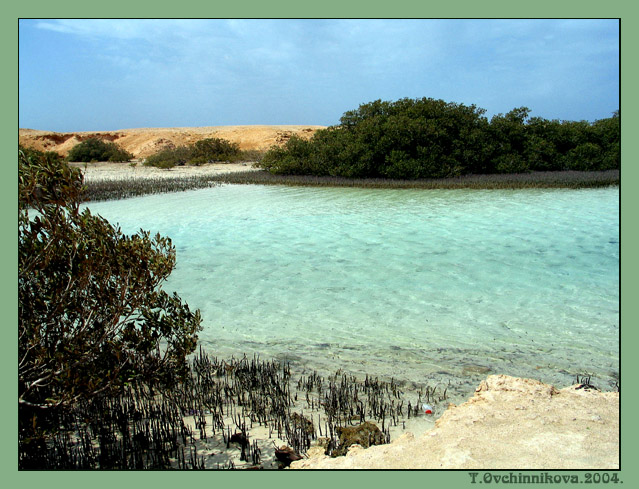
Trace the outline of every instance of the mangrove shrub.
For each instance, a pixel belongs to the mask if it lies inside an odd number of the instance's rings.
[[[117,162],[129,162],[134,156],[122,148],[118,145],[112,142],[106,142],[96,138],[90,138],[74,146],[70,151],[67,157],[67,161],[80,162],[96,162],[100,161]]]
[[[525,107],[516,108],[505,114],[497,114],[489,120],[484,116],[485,110],[472,105],[450,103],[430,98],[412,99],[406,98],[393,102],[379,100],[362,105],[357,109],[344,113],[338,125],[317,131],[309,141],[293,137],[283,147],[273,147],[263,157],[260,166],[274,174],[307,175],[373,178],[413,179],[454,177],[469,174],[520,173],[535,171],[576,170],[607,170],[620,168],[619,136],[620,128],[618,110],[612,117],[591,123],[529,118],[530,109]]]
[[[233,143],[227,140],[218,138],[206,138],[188,146],[181,146],[174,148],[166,148],[146,158],[144,165],[168,169],[175,166],[190,165],[198,165],[215,162],[230,162],[237,161],[244,156],[237,143]]]
[[[161,286],[175,266],[175,250],[169,238],[142,231],[128,237],[103,218],[80,207],[84,190],[81,171],[36,151],[24,151],[19,149],[18,289],[19,309],[18,335],[19,443],[39,445],[47,434],[58,429],[53,419],[76,402],[114,394],[127,382],[137,382],[159,389],[170,388],[188,372],[186,357],[195,349],[201,321],[199,311],[192,312],[177,294],[164,291]]]
[[[192,157],[192,152],[191,147],[183,146],[172,148],[166,148],[146,158],[144,164],[146,166],[152,166],[165,169],[169,169],[178,166],[185,165]]]
[[[219,138],[207,138],[193,143],[192,150],[193,159],[195,164],[202,162],[229,161],[227,162],[235,161],[242,155],[238,144]]]

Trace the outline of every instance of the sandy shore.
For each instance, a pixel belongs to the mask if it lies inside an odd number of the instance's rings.
[[[241,163],[216,163],[206,164],[199,166],[178,166],[168,170],[154,167],[144,166],[141,162],[123,163],[97,162],[99,163],[70,163],[71,166],[82,170],[86,182],[93,181],[130,179],[142,179],[171,178],[189,176],[194,176],[217,175],[227,173],[256,170],[251,162]]]
[[[491,375],[481,382],[471,398],[458,406],[451,404],[437,421],[426,420],[423,415],[407,424],[405,430],[394,428],[391,443],[364,449],[358,445],[351,446],[346,455],[334,458],[324,455],[324,448],[312,445],[303,459],[292,464],[290,469],[445,469],[480,470],[549,470],[568,469],[613,470],[619,468],[619,392],[601,392],[576,385],[559,390],[550,385],[533,380],[500,375]],[[185,421],[194,432],[194,444],[207,469],[227,466],[230,460],[236,468],[250,468],[252,463],[240,460],[240,445],[232,444],[228,449],[220,434],[202,439],[194,419],[188,416]],[[250,431],[250,440],[260,446],[263,468],[277,468],[273,447],[287,444],[267,427],[254,425]]]
[[[619,468],[619,393],[590,390],[574,386],[558,390],[552,386],[533,380],[493,375],[482,381],[472,398],[459,406],[451,405],[436,422],[434,428],[417,437],[408,432],[389,444],[363,449],[359,447],[351,448],[345,457],[333,458],[325,456],[318,450],[311,449],[309,458],[293,463],[291,469],[496,469],[577,469],[610,470]]]
[[[125,163],[115,163],[101,162],[99,163],[70,163],[71,167],[80,168],[84,176],[85,181],[112,180],[119,180],[133,178],[170,178],[190,176],[217,175],[242,171],[258,170],[250,162],[244,163],[210,163],[198,166],[177,166],[169,170],[165,170],[149,166],[144,166],[141,162]]]
[[[226,468],[230,461],[235,468],[242,469],[254,468],[252,461],[241,461],[241,446],[237,443],[231,443],[228,449],[221,434],[212,435],[209,427],[206,438],[201,436],[196,419],[192,416],[186,416],[183,420],[193,433],[193,444],[199,457],[203,458],[204,468],[209,469]],[[249,434],[249,443],[255,443],[259,447],[261,456],[260,467],[266,469],[278,469],[280,465],[275,456],[275,447],[289,446],[285,438],[279,438],[276,429],[261,425],[255,424],[250,427]],[[405,429],[400,425],[390,427],[391,440],[400,440],[407,435],[412,437],[414,432],[419,436],[434,426],[434,421],[427,416],[413,417],[404,423]],[[291,411],[309,417],[317,425],[320,419],[317,411],[313,411],[296,406]],[[226,416],[225,425],[232,428],[232,432],[238,432],[232,418]],[[319,441],[315,440],[308,454],[320,451],[323,453],[324,449],[317,446]],[[311,462],[313,459],[307,457],[306,462]],[[301,468],[322,468],[320,467],[297,467]],[[321,419],[326,419],[322,412]]]

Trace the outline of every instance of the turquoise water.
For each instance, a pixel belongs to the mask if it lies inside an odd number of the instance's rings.
[[[200,341],[205,349],[219,356],[251,354],[291,361],[292,367],[326,373],[338,370],[403,380],[416,385],[445,383],[451,396],[468,394],[489,372],[528,377],[563,386],[574,383],[576,374],[593,374],[593,384],[609,389],[619,371],[619,188],[576,190],[437,190],[309,188],[270,186],[222,186],[209,189],[90,204],[90,208],[131,234],[142,228],[170,236],[177,250],[177,266],[164,289],[177,291],[190,306],[201,310],[204,321]]]

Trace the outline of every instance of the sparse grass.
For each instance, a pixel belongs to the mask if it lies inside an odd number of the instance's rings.
[[[113,180],[102,180],[85,182],[85,201],[94,201],[115,200],[151,194],[183,191],[210,187],[219,184],[212,176],[181,176],[183,177],[165,178],[129,178]]]
[[[536,188],[593,188],[620,185],[620,170],[614,170],[585,172],[574,171],[554,172],[538,172],[514,174],[469,175],[452,178],[416,180],[370,179],[352,179],[348,178],[290,175],[274,175],[266,171],[250,171],[229,173],[217,175],[186,176],[171,178],[132,178],[116,180],[92,181],[87,183],[86,201],[114,200],[149,194],[182,191],[209,187],[220,184],[245,184],[326,187],[398,188],[437,189],[513,189]]]
[[[539,172],[512,174],[468,175],[459,177],[435,179],[409,180],[404,180],[373,178],[353,178],[318,176],[292,175],[275,175],[265,171],[256,171],[238,172],[215,176],[214,179],[220,183],[329,187],[397,188],[442,189],[510,189],[533,188],[592,188],[619,185],[620,179],[619,169],[593,172],[568,171],[558,172]]]

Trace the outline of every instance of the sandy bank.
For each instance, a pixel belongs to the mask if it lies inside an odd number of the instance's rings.
[[[145,166],[140,163],[128,164],[130,163],[124,163],[97,162],[99,163],[70,163],[71,167],[80,168],[84,174],[85,182],[107,180],[172,178],[181,177],[191,177],[257,170],[252,163],[218,163],[204,164],[200,166],[177,166],[171,169],[163,169]]]
[[[419,437],[406,433],[390,444],[363,449],[359,447],[351,448],[345,457],[331,458],[311,449],[308,458],[292,464],[293,469],[577,469],[619,469],[619,393],[588,390],[575,386],[557,390],[552,386],[533,380],[493,375],[482,381],[472,398],[459,406],[451,405],[435,423],[435,427]]]
[[[245,126],[223,126],[172,128],[141,128],[112,131],[68,132],[64,133],[29,129],[19,129],[19,144],[43,151],[54,151],[66,157],[72,147],[89,138],[97,138],[115,143],[138,158],[144,158],[163,149],[192,144],[206,138],[221,138],[239,144],[241,150],[265,150],[274,145],[284,144],[293,135],[308,139],[319,129],[325,126],[307,125],[247,125]]]

